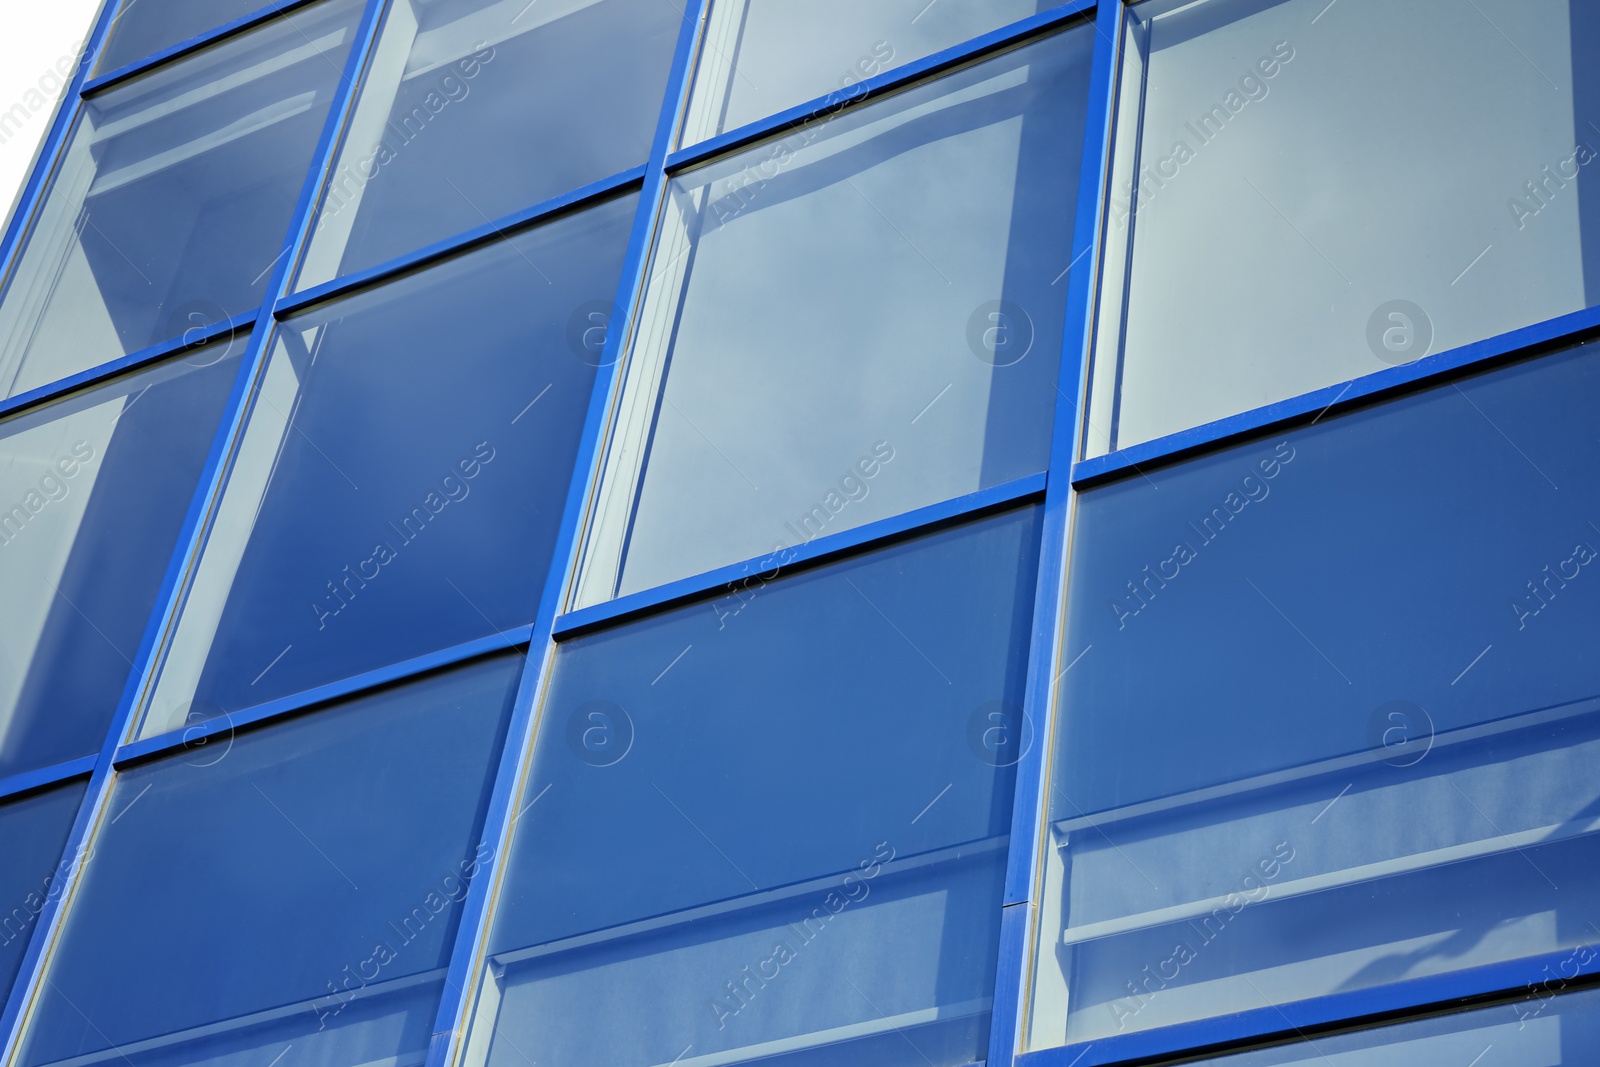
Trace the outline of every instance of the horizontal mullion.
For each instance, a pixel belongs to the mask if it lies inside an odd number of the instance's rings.
[[[1600,953],[1585,961],[1579,949],[1563,949],[1532,956],[1279,1004],[1133,1033],[1121,1033],[1089,1042],[1020,1054],[1015,1067],[1107,1067],[1112,1064],[1143,1063],[1174,1054],[1219,1054],[1255,1046],[1317,1037],[1333,1032],[1356,1031],[1433,1015],[1540,997],[1541,991],[1553,995],[1590,985],[1600,976]]]
[[[98,755],[89,755],[48,767],[23,772],[0,779],[0,799],[9,798],[60,783],[89,774],[96,768]]]
[[[163,1053],[171,1057],[175,1050],[191,1049],[197,1044],[289,1021],[308,1012],[322,1020],[324,1015],[335,1014],[351,1001],[370,1001],[444,980],[446,970],[441,967],[382,980],[367,982],[354,990],[344,989],[231,1018],[201,1024],[185,1029],[50,1062],[43,1067],[95,1067],[100,1064],[132,1064],[136,1055],[153,1060]],[[378,1061],[389,1067],[400,1067],[407,1062],[420,1063],[420,1056],[409,1061],[402,1056]],[[332,1011],[330,1001],[341,1006]]]
[[[254,28],[274,18],[313,3],[318,0],[279,0],[260,9],[99,76],[88,79],[81,89],[81,95],[86,97],[143,74],[176,59],[208,47]]]
[[[1599,305],[1377,372],[1079,462],[1072,469],[1072,485],[1079,490],[1152,466],[1161,465],[1234,444],[1246,438],[1292,428],[1402,393],[1416,392],[1505,363],[1568,347],[1600,333]]]
[[[95,385],[128,372],[199,347],[208,342],[246,331],[257,321],[257,310],[252,311],[202,327],[192,328],[179,337],[173,338],[0,401],[0,418],[46,403],[90,385]]]
[[[1397,753],[1406,757],[1425,744],[1425,756],[1438,752],[1443,759],[1457,746],[1534,730],[1541,730],[1600,712],[1600,698],[1588,697],[1435,733],[1427,739],[1387,748],[1366,749],[1333,757],[1305,762],[1291,767],[1117,807],[1051,820],[1051,826],[1059,835],[1090,830],[1098,832],[1123,823],[1190,816],[1207,805],[1237,804],[1255,794],[1268,794],[1302,788],[1320,779],[1349,778],[1396,758]]]
[[[703,163],[716,156],[827,117],[851,105],[894,92],[913,83],[1046,32],[1096,9],[1096,0],[1071,0],[1061,6],[1026,18],[944,50],[790,108],[776,114],[681,149],[667,156],[666,170],[673,173]]]
[[[861,877],[862,871],[854,867],[772,887],[562,937],[556,940],[490,954],[490,963],[504,971],[526,963],[671,930],[688,929],[696,924],[748,913],[843,886],[850,876]],[[1009,839],[1003,835],[965,841],[882,862],[880,871],[871,879],[885,885],[909,874],[925,873],[931,867],[953,864],[1003,850]]]
[[[532,640],[533,626],[524,625],[323,685],[148,738],[127,742],[117,749],[113,762],[119,769],[131,763],[158,757],[179,750],[197,748],[210,744],[214,738],[230,737],[237,730],[292,716],[323,704],[353,697],[396,683],[413,680],[423,675],[459,666],[497,653],[526,646]]]
[[[1260,902],[1290,900],[1318,893],[1360,886],[1375,887],[1390,879],[1505,856],[1514,851],[1526,858],[1526,850],[1542,845],[1566,842],[1593,835],[1600,827],[1600,817],[1533,827],[1351,866],[1273,884]],[[1232,892],[1066,928],[1058,940],[1063,946],[1076,946],[1136,932],[1155,930],[1189,920],[1211,916],[1238,897]]]
[[[659,612],[722,590],[736,591],[745,580],[774,581],[778,573],[808,568],[924,534],[1020,504],[1045,493],[1046,474],[1040,473],[806,542],[798,545],[571,612],[555,619],[554,636],[559,641],[599,628],[643,615]],[[773,578],[758,577],[772,571]]]
[[[647,167],[640,165],[563,194],[382,263],[288,295],[274,306],[274,315],[280,319],[312,306],[379,283],[499,239],[511,239],[520,231],[563,215],[577,212],[600,200],[619,194],[643,183]]]

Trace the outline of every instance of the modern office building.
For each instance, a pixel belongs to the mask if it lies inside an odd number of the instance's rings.
[[[0,247],[0,1067],[1083,1067],[1122,1063],[1552,1066],[1600,1061],[1600,352],[1600,6],[1575,0],[297,0],[109,0]]]

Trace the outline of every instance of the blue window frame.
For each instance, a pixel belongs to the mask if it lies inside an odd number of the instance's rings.
[[[182,463],[141,461],[113,481],[125,495],[154,479],[159,495],[119,506],[143,531],[125,544],[71,550],[102,570],[75,588],[128,609],[114,634],[98,610],[84,610],[114,641],[82,638],[117,663],[35,658],[22,666],[52,676],[29,736],[54,746],[0,766],[0,833],[6,814],[49,799],[64,841],[39,830],[33,848],[43,900],[6,958],[17,978],[0,1013],[0,1059],[53,1058],[69,1043],[50,984],[61,979],[88,999],[111,995],[90,944],[132,944],[141,934],[112,898],[115,884],[147,876],[129,827],[157,784],[337,731],[364,709],[494,675],[496,726],[472,781],[451,780],[457,795],[474,791],[486,854],[434,930],[425,974],[407,972],[408,988],[354,995],[316,1040],[332,1058],[359,1058],[381,1044],[422,1067],[476,1067],[502,1053],[476,1021],[522,997],[556,1000],[594,977],[596,966],[635,977],[664,960],[707,960],[808,890],[804,871],[753,908],[736,893],[697,906],[694,928],[653,915],[579,950],[592,964],[556,979],[548,942],[497,941],[513,927],[535,863],[544,774],[576,749],[552,731],[550,704],[577,676],[571,666],[687,620],[723,636],[832,576],[860,574],[1028,515],[1025,547],[1038,578],[1012,589],[1010,707],[976,733],[1014,764],[994,769],[1012,804],[996,799],[982,857],[968,853],[972,929],[987,932],[943,992],[988,983],[981,1026],[969,997],[917,1018],[930,1058],[1086,1067],[1149,1057],[1223,1057],[1247,1064],[1411,1061],[1452,1055],[1481,1040],[1531,1063],[1588,1062],[1592,976],[1600,969],[1572,900],[1588,882],[1586,817],[1568,765],[1590,745],[1591,689],[1576,636],[1586,623],[1576,543],[1537,557],[1539,525],[1558,526],[1584,510],[1576,502],[1594,478],[1575,410],[1590,388],[1586,341],[1600,329],[1600,309],[1587,297],[1590,121],[1594,116],[1584,45],[1595,35],[1582,6],[1559,3],[1537,13],[1491,1],[1390,14],[1377,40],[1361,8],[1309,0],[973,4],[887,1],[781,11],[766,0],[693,0],[668,14],[642,0],[602,0],[535,12],[476,5],[538,27],[503,39],[541,60],[501,65],[497,51],[427,122],[437,148],[421,137],[360,185],[359,208],[319,223],[318,206],[362,174],[375,126],[392,117],[404,91],[390,69],[418,70],[466,2],[413,6],[410,0],[114,1],[103,11],[0,245],[0,444],[8,430],[104,391],[122,398],[123,423],[183,440]],[[901,158],[994,136],[1022,121],[1027,151],[1000,153],[1031,177],[1024,183],[943,182],[973,160],[914,169],[874,190],[882,217],[924,245],[1009,211],[1003,255],[1012,263],[1052,262],[1037,293],[1009,272],[972,353],[995,383],[1021,366],[998,435],[1029,439],[1028,458],[892,502],[856,466],[858,454],[805,493],[790,468],[761,481],[829,514],[821,532],[772,550],[768,513],[684,481],[719,518],[663,543],[685,560],[630,586],[593,536],[600,520],[633,519],[641,501],[608,489],[670,450],[626,451],[624,430],[666,393],[638,380],[652,336],[679,333],[706,307],[717,242],[683,237],[683,206],[728,173],[797,136],[808,153],[885,152],[881,124],[907,143]],[[486,359],[467,342],[487,335],[559,338],[583,380],[561,412],[554,452],[518,470],[525,493],[496,514],[536,508],[541,518],[485,524],[431,572],[478,574],[469,595],[492,609],[464,624],[429,593],[295,664],[287,657],[243,671],[239,642],[296,588],[283,568],[310,560],[362,508],[318,519],[308,504],[339,496],[316,478],[285,478],[238,570],[251,590],[201,574],[217,570],[225,516],[242,511],[239,474],[285,367],[403,365],[407,380],[345,391],[418,398],[432,394],[456,426],[509,401],[508,379],[462,370]],[[1219,1013],[1184,991],[1198,971],[1161,978],[1171,948],[1152,957],[1159,997],[1128,976],[1141,1007],[1117,1033],[1088,1038],[1051,985],[1065,960],[1088,982],[1073,993],[1081,1006],[1139,938],[1213,889],[1233,934],[1307,914],[1303,956],[1338,950],[1337,938],[1437,937],[1448,922],[1416,901],[1452,900],[1482,935],[1347,976],[1344,989],[1293,970],[1265,985],[1257,1006]],[[1260,741],[1226,747],[1167,712],[1143,721],[1140,746],[1117,729],[1115,709],[1178,699],[1160,694],[1223,664],[1260,671],[1208,616],[1171,637],[1186,596],[1225,606],[1243,639],[1282,653],[1262,676],[1301,704],[1319,708],[1315,729],[1263,729]],[[1194,563],[1258,546],[1257,558],[1235,561],[1308,635],[1320,625],[1353,644],[1368,688],[1428,680],[1348,710],[1337,681],[1278,614],[1250,617],[1180,561],[1180,579],[1159,578],[1171,547],[1138,557],[1153,527],[1194,502],[1199,523],[1226,524]],[[800,405],[818,362],[851,345],[842,309],[903,275],[893,255],[861,274],[860,292],[811,288],[827,297],[785,312],[773,264],[750,256],[715,287],[731,305],[755,294],[769,325],[798,323],[819,339],[808,350],[732,380],[735,423],[761,390]],[[1275,837],[1295,853],[1249,855],[1251,877],[1270,885],[1235,886],[1218,872],[1258,828],[1301,812],[1301,795],[1348,762],[1350,789],[1306,813],[1318,829],[1401,795],[1432,818],[1417,820],[1410,838],[1381,819],[1344,850]],[[549,283],[586,294],[575,307],[519,298],[505,252],[608,217],[605,240],[579,240],[584,264]],[[1009,119],[946,136],[907,135],[980,107],[985,76],[1054,53],[1063,104],[1019,101]],[[194,1016],[256,1010],[247,1001],[299,995],[289,957],[261,949],[271,972],[153,1009],[180,1033]],[[283,1053],[270,1035],[306,1021],[238,1017],[198,1043],[154,1040],[134,1057],[187,1065],[213,1054]],[[760,1021],[761,1033],[813,1033],[766,1017],[783,986],[741,968],[712,1059],[749,1055],[734,1026]],[[1435,677],[1514,559],[1534,553],[1497,626],[1518,628]],[[1284,945],[1265,935],[1212,944],[1195,967],[1215,969],[1218,1004]],[[128,402],[129,373],[207,379],[205,412],[174,403],[164,421],[151,390]],[[1394,503],[1387,539],[1288,480],[1301,472],[1345,500]],[[674,403],[704,403],[706,387],[681,388],[715,345],[678,345],[658,374]],[[1342,563],[1336,581],[1260,540],[1278,522]],[[221,838],[193,846],[215,858],[194,859],[205,875],[260,859],[259,843]],[[792,201],[742,210],[729,227],[751,227],[817,194],[798,189],[792,167],[750,185],[796,192]],[[766,642],[730,671],[807,650],[796,639],[835,640],[826,621]],[[425,298],[432,280],[455,277],[480,317],[451,319]],[[1122,614],[1096,592],[1117,562],[1139,563]],[[1451,611],[1384,599],[1383,576],[1434,590]],[[184,635],[201,615],[232,616],[226,654]],[[783,241],[826,249],[861,234],[806,222]],[[950,309],[928,298],[909,316],[902,307],[890,332],[902,341]],[[1163,140],[1180,118],[1207,126],[1200,146],[1181,162]],[[781,425],[767,418],[720,445],[731,459],[754,462],[761,434]],[[920,899],[906,868],[904,891],[840,913],[859,921]],[[1028,359],[1001,367],[1022,305],[1033,328]],[[1516,804],[1492,787],[1512,766],[1532,768],[1528,795]],[[1282,891],[1283,879],[1310,862],[1330,885],[1316,894]],[[630,890],[615,877],[580,905],[626,911]],[[1251,457],[1255,481],[1207,499],[1231,463]],[[932,627],[939,582],[961,581],[962,566],[923,583],[927,606],[910,628]],[[1170,879],[1167,890],[1106,875],[1128,860]],[[1359,630],[1347,605],[1358,590],[1390,606]],[[1353,87],[1348,72],[1396,50],[1405,61]],[[122,190],[195,176],[181,195],[122,197]],[[713,716],[726,691],[701,686],[681,711]],[[605,1035],[623,1057],[654,1058],[625,1026]],[[118,874],[97,873],[89,850],[121,840]],[[694,1025],[663,1008],[682,989],[651,990],[667,1032]],[[289,431],[280,456],[302,474],[316,466]],[[1485,846],[1473,828],[1493,821],[1522,851]],[[855,1046],[868,1061],[906,1051],[905,1038]],[[1249,567],[1276,558],[1289,582],[1269,589]],[[1460,447],[1449,457],[1416,443],[1425,425]],[[1391,929],[1359,915],[1375,894],[1392,907]],[[1441,583],[1443,559],[1468,560],[1481,574]],[[1412,860],[1434,850],[1482,848],[1447,866]],[[1367,224],[1336,211],[1331,227],[1317,204],[1369,206]],[[386,421],[372,432],[406,456],[405,428]],[[693,673],[694,647],[645,696]],[[627,945],[679,939],[644,966]],[[1259,693],[1223,711],[1241,721],[1261,717]],[[141,723],[163,689],[195,692]],[[518,73],[519,91],[486,92],[497,69]],[[600,597],[578,577],[610,569],[613,588]],[[1509,498],[1531,521],[1480,516]],[[1088,914],[1125,888],[1124,911],[1140,915]],[[841,387],[842,395],[882,403],[887,388]],[[1166,808],[1182,789],[1194,809],[1172,823]],[[839,983],[805,997],[825,1017]],[[0,545],[0,594],[19,591]],[[223,902],[206,902],[220,929],[239,914]],[[561,1044],[578,1011],[536,1039]],[[969,646],[995,641],[992,627],[970,623]],[[356,320],[366,317],[372,343],[355,355]],[[326,401],[307,394],[285,427]],[[256,167],[204,166],[255,152]],[[808,1038],[833,1063],[847,1046]],[[569,783],[616,767],[568,767]],[[489,542],[517,537],[518,564]],[[1086,626],[1127,626],[1088,643]],[[896,714],[884,704],[863,712],[865,722]],[[173,653],[191,649],[182,686]],[[112,250],[146,275],[136,286]],[[628,91],[587,92],[584,77]],[[686,782],[710,796],[714,773]],[[837,850],[827,833],[796,838]],[[1206,216],[1204,204],[1251,205]],[[1418,481],[1394,471],[1402,451]],[[1189,763],[1169,754],[1181,743],[1197,756]],[[1296,451],[1287,463],[1273,449],[1283,441]],[[136,248],[140,226],[161,232]]]
[[[325,0],[85,99],[19,258],[0,297],[0,395],[13,396],[163,342],[189,337],[260,304],[339,79],[360,10],[357,0]]]
[[[690,145],[754,124],[812,98],[832,94],[847,100],[863,81],[1053,7],[1060,0],[992,0],[979,4],[929,4],[924,0],[819,0],[803,5],[786,4],[780,0],[716,0],[709,12],[681,142]]]
[[[1512,0],[1477,0],[1440,9],[1325,9],[1326,0],[1151,0],[1130,6],[1121,84],[1087,448],[1089,456],[1134,445],[1600,304],[1600,233],[1594,222],[1600,154],[1600,84],[1587,57],[1600,37],[1600,20],[1585,2],[1556,2],[1532,10]],[[1356,68],[1388,70],[1384,78],[1349,79]]]
[[[0,423],[0,582],[5,586],[5,626],[0,642],[0,778],[65,763],[101,749],[182,529],[238,371],[244,336],[220,340],[155,366],[18,413]]]
[[[673,0],[610,0],[534,5],[513,0],[394,0],[317,215],[317,228],[299,279],[304,289],[387,261],[585,186],[624,174],[645,162],[683,13]]]
[[[1081,24],[950,75],[689,171],[670,184],[595,512],[576,606],[587,606],[1035,474],[1048,465],[1064,305],[1058,285],[1069,265],[1082,117],[1093,31]]]
[[[103,75],[124,68],[148,57],[168,52],[234,21],[241,20],[272,6],[267,0],[162,0],[158,3],[145,2],[122,6],[113,17],[107,38],[96,64],[96,72]]]
[[[585,308],[610,307],[636,203],[625,195],[433,267],[285,318],[278,330],[227,484],[167,647],[140,733],[147,738],[467,642],[511,633],[530,624],[552,556],[596,369],[583,340]]]
[[[795,1062],[963,1065],[984,1056],[1019,733],[1036,571],[1039,512],[1031,507],[790,577],[777,568],[744,590],[568,641],[556,653],[493,932],[467,1061],[491,1064],[588,1059],[617,1064],[752,1062],[779,1055]],[[641,1008],[599,1027],[596,1006],[613,998]],[[629,847],[596,851],[593,842],[624,839]]]
[[[1600,1049],[1600,995],[1593,990],[1561,994],[1570,981],[1553,971],[1551,978],[1526,990],[1523,998],[1489,1008],[1347,1033],[1302,1039],[1280,1047],[1206,1060],[1222,1067],[1291,1067],[1295,1065],[1360,1063],[1372,1067],[1395,1067],[1418,1063],[1471,1063],[1476,1056],[1482,1064],[1493,1063],[1571,1067],[1590,1062]],[[1575,975],[1579,954],[1568,963]],[[1595,952],[1590,946],[1582,956]]]
[[[20,1063],[240,1063],[292,1053],[308,1062],[366,1062],[384,1055],[412,1061],[425,1050],[461,903],[491,850],[480,837],[491,774],[517,684],[520,656],[492,659],[278,725],[125,769],[110,796],[26,1034]]]
[[[1583,415],[1600,391],[1600,351],[1587,344],[1205,457],[1084,493],[1077,502],[1066,645],[1081,656],[1061,681],[1057,763],[1052,775],[1033,1041],[1080,1044],[1421,981],[1473,990],[1460,972],[1576,951],[1596,936],[1587,923],[1598,854],[1590,830],[1600,805],[1586,770],[1600,691],[1584,649],[1600,621],[1600,592],[1584,588],[1584,567],[1600,559],[1600,529],[1591,524],[1600,459]],[[1484,514],[1483,482],[1454,476],[1468,468],[1497,488],[1496,512]]]

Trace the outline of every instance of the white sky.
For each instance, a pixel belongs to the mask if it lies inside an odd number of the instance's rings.
[[[75,56],[77,47],[87,34],[100,5],[100,0],[0,0],[0,114],[23,101],[28,91],[40,89],[42,77],[48,90],[55,82],[45,76],[62,56]],[[61,89],[48,93],[49,104],[30,116],[20,132],[0,145],[0,211],[7,220],[21,183],[25,180],[36,150],[50,125]]]

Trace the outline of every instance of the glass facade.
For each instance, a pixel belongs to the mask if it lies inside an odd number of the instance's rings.
[[[361,12],[357,0],[330,0],[183,58],[85,99],[44,201],[30,222],[24,248],[8,272],[0,307],[0,392],[12,397],[130,353],[192,334],[259,306],[289,226]]]
[[[319,212],[300,282],[306,287],[398,257],[646,163],[682,13],[671,0],[550,0],[538,5],[510,0],[406,0],[391,5]]]
[[[111,0],[0,246],[0,1067],[1066,1067],[1174,1063],[1576,1067],[1600,1054],[1600,799],[1590,794],[1600,748],[1599,595],[1585,576],[1600,557],[1600,301],[1593,298],[1600,13],[1577,1],[1452,0],[1379,8],[1361,0]]]
[[[19,1061],[30,1066],[68,1062],[251,1063],[293,1046],[310,1062],[366,1063],[384,1056],[414,1059],[424,1052],[460,905],[489,850],[480,840],[489,783],[517,681],[519,658],[482,663],[256,731],[125,769],[106,801],[106,812],[53,955]],[[233,954],[239,965],[211,967],[219,953]]]
[[[1079,27],[694,170],[670,184],[591,534],[578,602],[590,605],[1043,471],[1048,464],[1064,306],[1052,285],[1071,237],[1093,30]]]
[[[1107,252],[1089,441],[1096,452],[1126,447],[1600,303],[1600,231],[1595,220],[1600,185],[1589,165],[1600,157],[1600,78],[1586,58],[1600,37],[1600,18],[1584,0],[1562,0],[1532,8],[1515,0],[1473,0],[1439,10],[1404,4],[1382,16],[1378,42],[1373,15],[1320,14],[1327,0],[1156,0],[1129,6],[1106,234]],[[1356,68],[1382,69],[1384,77],[1350,78]]]
[[[99,752],[127,679],[224,410],[247,336],[217,341],[162,364],[63,397],[0,421],[1,484],[8,508],[0,517],[0,579],[6,590],[4,642],[0,649],[0,777],[39,769]]]
[[[1085,1040],[1255,1008],[1269,986],[1276,1001],[1308,999],[1536,955],[1573,953],[1593,940],[1587,909],[1598,874],[1587,766],[1599,689],[1582,650],[1600,622],[1600,599],[1585,597],[1576,581],[1600,536],[1592,526],[1600,458],[1581,417],[1600,385],[1599,351],[1583,345],[1156,472],[1082,493],[1077,514],[1067,626],[1071,647],[1094,647],[1062,681],[1057,764],[1052,774],[1036,1039]],[[1497,487],[1497,516],[1483,514],[1483,482],[1451,476],[1465,464]]]
[[[1031,508],[769,583],[744,615],[730,617],[707,599],[625,629],[577,637],[557,651],[515,837],[471,1039],[469,1058],[495,1065],[538,1062],[668,1063],[739,1062],[783,1055],[787,1062],[966,1065],[984,1055],[1016,762],[969,743],[969,722],[1022,703],[1036,566],[1039,518]],[[608,997],[642,1005],[638,1018],[596,1032],[582,1006]],[[627,835],[640,843],[601,858],[591,843]]]
[[[281,322],[226,486],[161,667],[140,733],[160,734],[405,660],[531,624],[554,547],[596,368],[568,348],[570,312],[614,294],[637,198],[626,195],[400,279],[294,315]]]

